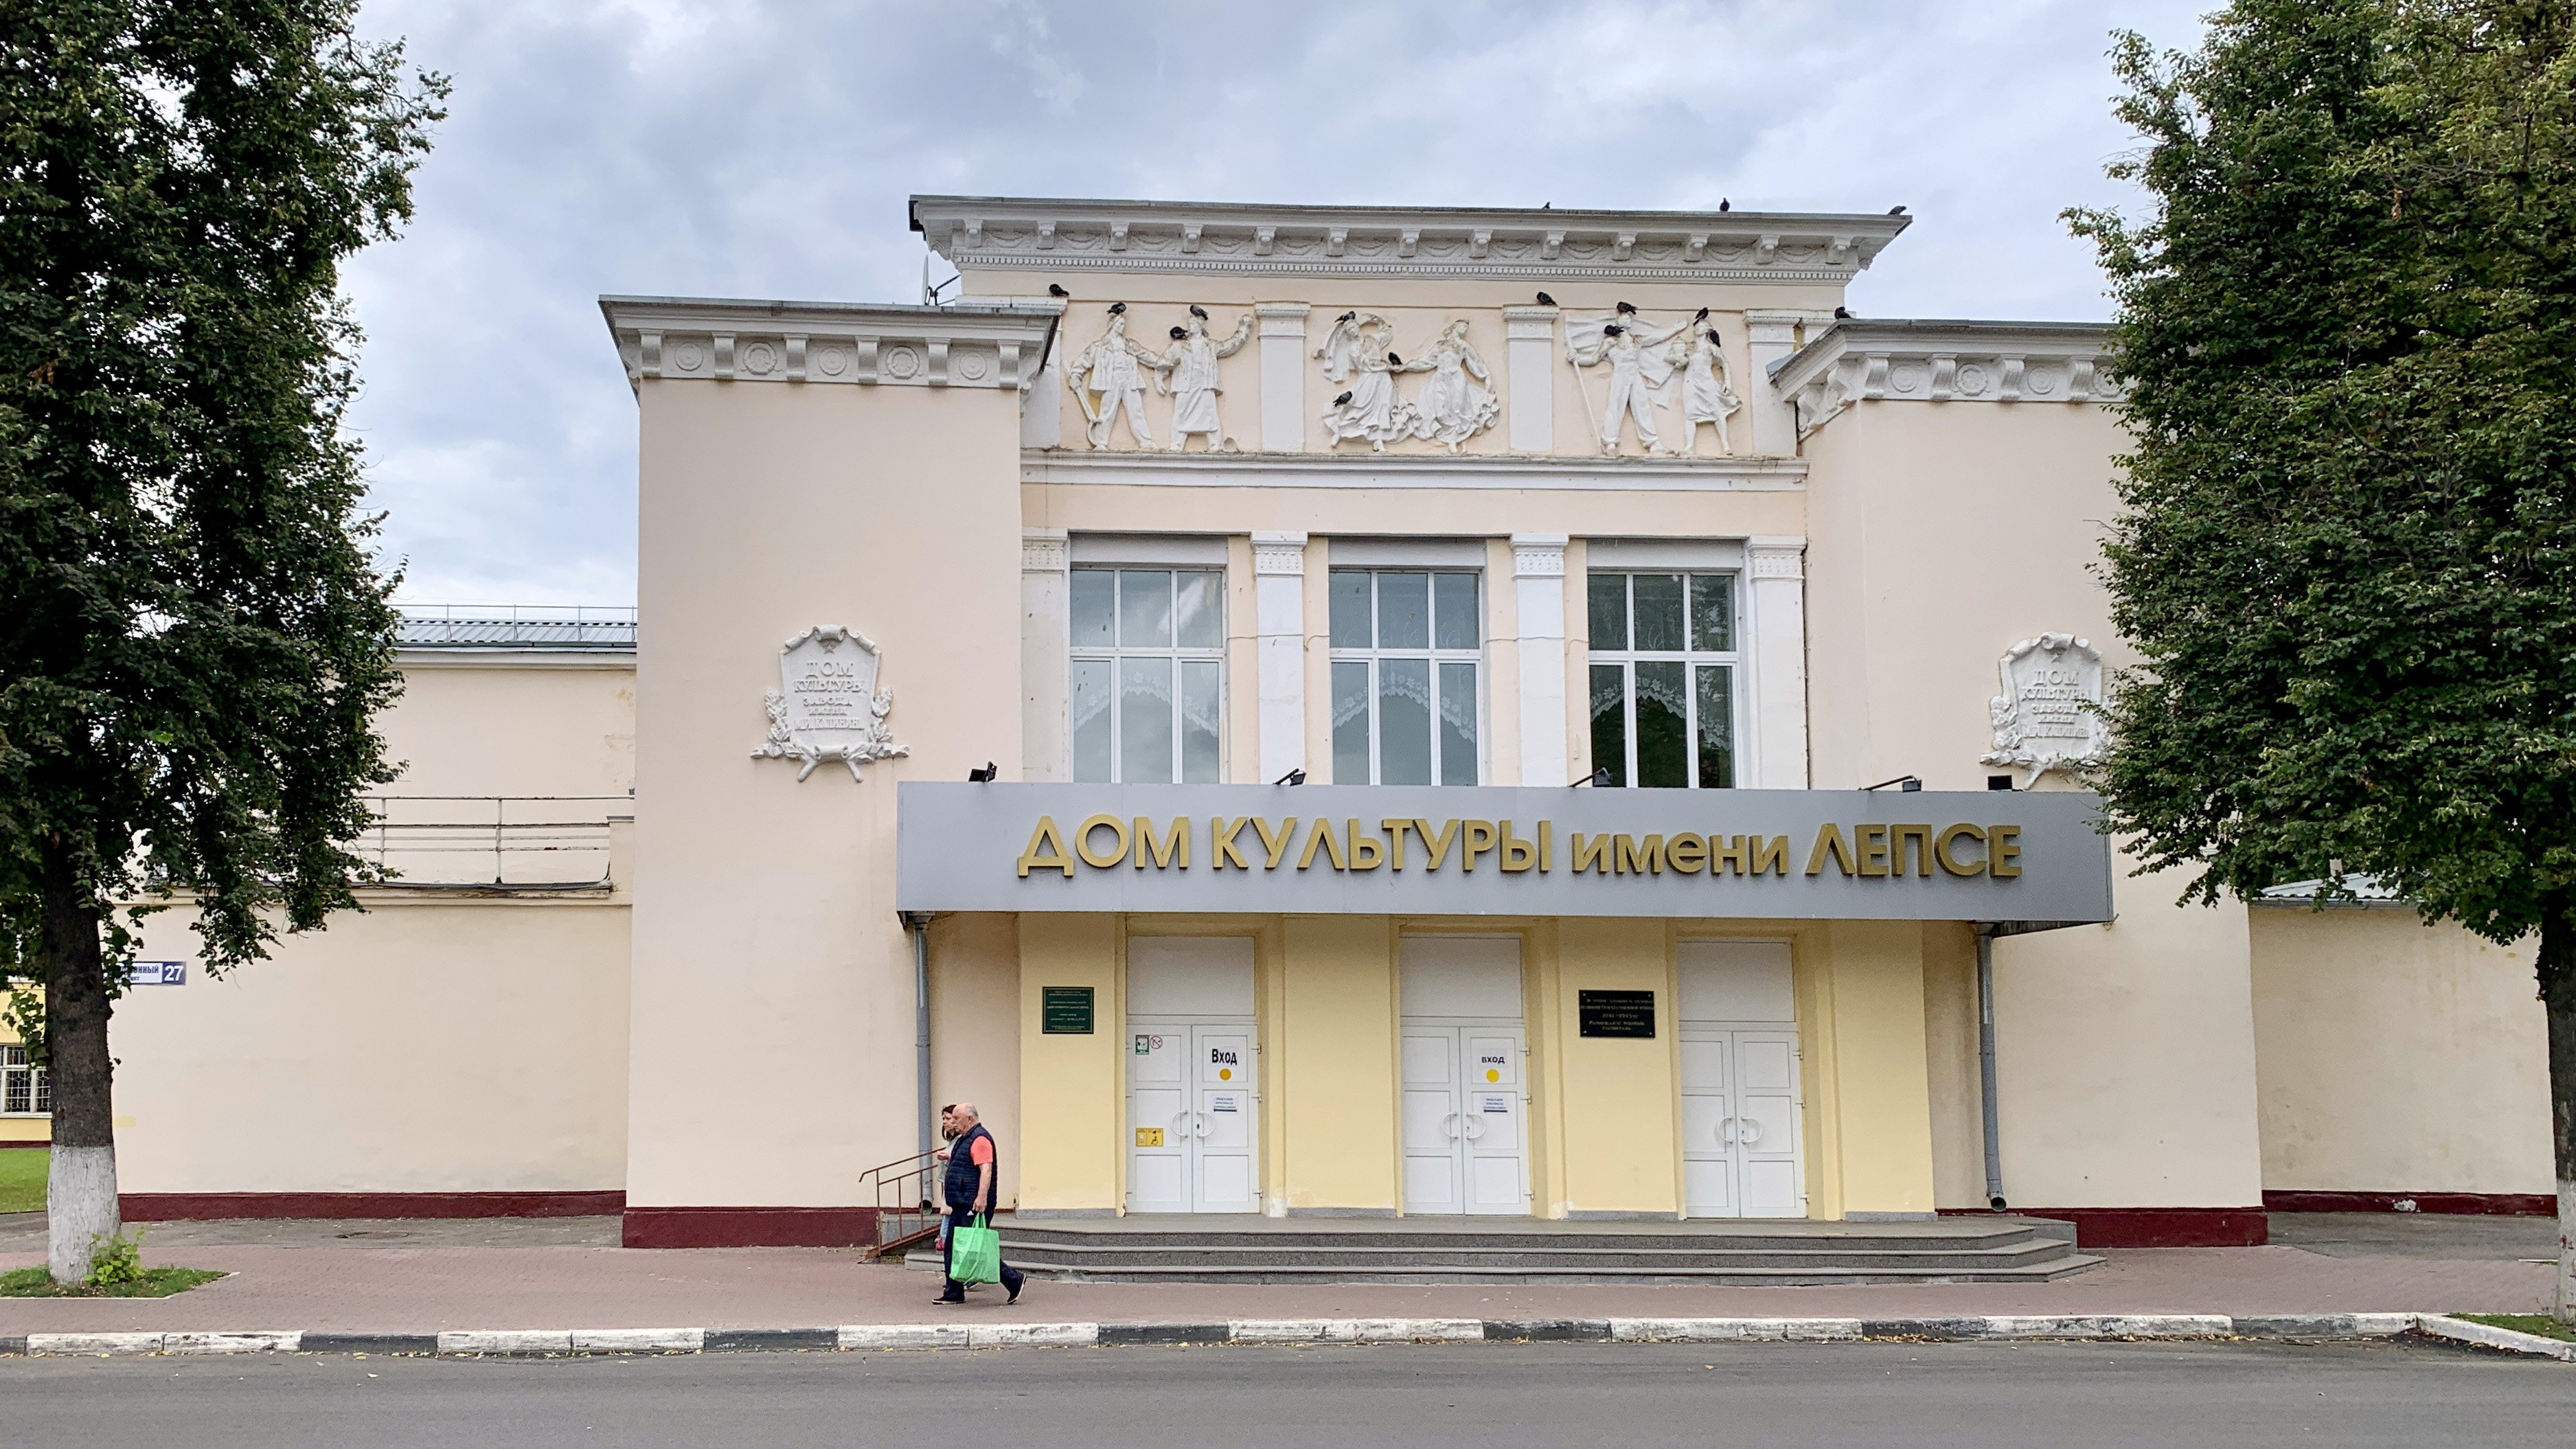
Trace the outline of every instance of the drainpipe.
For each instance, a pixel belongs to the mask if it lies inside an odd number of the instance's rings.
[[[914,958],[919,1152],[926,1155],[935,1150],[935,1131],[933,1119],[931,1067],[931,1043],[927,973],[927,927],[931,919],[930,913],[904,912],[900,916],[911,936]]]
[[[1985,1185],[1990,1207],[1999,1211],[2007,1206],[2003,1191],[2000,1157],[1992,951],[1994,927],[1980,924],[1975,930],[1980,1045],[1979,1049]]]

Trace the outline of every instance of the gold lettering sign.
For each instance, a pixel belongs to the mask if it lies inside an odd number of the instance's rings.
[[[1361,819],[1220,817],[1208,818],[1208,870],[1279,871],[1295,855],[1293,869],[1352,873],[1377,870],[1472,873],[1480,859],[1512,878],[1555,873],[1554,822],[1539,820],[1525,837],[1512,820],[1386,818],[1372,832]],[[1946,877],[2015,880],[2023,874],[2020,825],[1861,823],[1850,829],[1829,821],[1818,828],[1801,873],[1873,880]],[[1791,837],[1691,832],[1645,835],[1569,833],[1569,875],[1704,875],[1710,880],[1791,875]],[[1187,871],[1192,869],[1194,820],[1179,815],[1164,822],[1099,814],[1085,819],[1069,834],[1050,816],[1039,816],[1016,863],[1019,878],[1052,870],[1071,880],[1076,866]],[[1260,840],[1257,854],[1245,838],[1247,827]],[[1422,847],[1419,856],[1408,853],[1408,838]]]

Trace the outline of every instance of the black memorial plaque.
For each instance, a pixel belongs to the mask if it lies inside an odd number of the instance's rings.
[[[1651,990],[1580,990],[1578,994],[1579,1035],[1584,1038],[1612,1038],[1651,1039],[1656,1036],[1654,994]]]
[[[1093,1034],[1095,989],[1089,986],[1073,987],[1046,986],[1042,988],[1042,1034]]]

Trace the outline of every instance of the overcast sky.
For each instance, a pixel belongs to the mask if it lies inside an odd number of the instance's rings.
[[[924,251],[904,212],[912,191],[1316,203],[1673,208],[1876,211],[1904,203],[1918,220],[1852,288],[1862,315],[2098,319],[2107,313],[2090,255],[2056,217],[2068,204],[2136,204],[2101,168],[2135,141],[2110,115],[2109,32],[2123,26],[2187,49],[2213,0],[1984,0],[1978,4],[1471,0],[1277,3],[725,0],[374,0],[361,22],[372,37],[405,36],[414,62],[453,77],[452,111],[416,181],[417,220],[405,239],[357,258],[347,280],[369,338],[356,417],[406,601],[629,605],[633,599],[635,409],[594,301],[605,292],[918,302]]]

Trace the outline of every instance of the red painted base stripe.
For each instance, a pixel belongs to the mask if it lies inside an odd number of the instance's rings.
[[[2262,1195],[2267,1210],[2283,1212],[2386,1212],[2411,1211],[2430,1214],[2475,1215],[2556,1216],[2556,1195],[2541,1193],[2394,1192],[2330,1190],[2268,1190]],[[2401,1210],[2399,1202],[2413,1204]]]
[[[677,1207],[626,1207],[623,1220],[624,1247],[667,1249],[756,1246],[871,1247],[878,1241],[875,1207]]]
[[[2080,1249],[2110,1248],[2254,1246],[2268,1242],[2268,1226],[2264,1208],[2025,1208],[2017,1206],[2005,1210],[2006,1214],[2074,1222],[2077,1230],[2077,1244]],[[1940,1210],[1943,1215],[1997,1215],[1990,1209],[1954,1208]]]
[[[625,1206],[623,1190],[534,1192],[319,1192],[137,1193],[120,1195],[119,1210],[127,1221],[151,1221],[277,1218],[417,1218],[555,1217],[618,1214]]]

